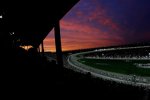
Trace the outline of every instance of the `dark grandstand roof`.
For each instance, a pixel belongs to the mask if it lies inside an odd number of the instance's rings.
[[[56,22],[62,18],[79,0],[38,0],[34,1],[28,0],[19,0],[15,2],[14,1],[10,1],[3,3],[0,4],[1,8],[1,12],[3,16],[3,22],[5,23],[7,31],[9,30],[9,32],[15,32],[15,36],[20,39],[23,45],[32,45],[36,46],[40,44],[42,41],[44,39],[54,26]]]

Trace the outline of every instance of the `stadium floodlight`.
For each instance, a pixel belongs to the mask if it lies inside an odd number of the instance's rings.
[[[14,35],[16,33],[12,32],[11,31],[10,35]]]
[[[4,18],[2,17],[4,16],[0,15],[0,19]]]

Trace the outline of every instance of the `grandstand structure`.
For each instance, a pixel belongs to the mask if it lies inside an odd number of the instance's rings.
[[[23,46],[30,46],[38,50],[40,50],[39,49],[41,45],[42,51],[43,52],[44,52],[44,48],[43,41],[53,28],[54,28],[55,32],[55,40],[57,56],[57,61],[60,66],[63,66],[62,57],[61,43],[60,26],[59,22],[65,15],[79,0],[50,0],[45,1],[39,0],[35,2],[30,2],[30,0],[22,1],[9,1],[9,2],[6,0],[0,4],[0,35],[1,33],[0,41],[2,49],[1,48],[2,52],[10,51],[11,53],[12,49],[17,48]]]
[[[92,58],[92,57],[95,58],[114,58],[112,59],[116,58],[121,59],[121,58],[123,59],[127,58],[128,59],[150,59],[150,46],[138,46],[140,47],[136,46],[138,47],[131,47],[119,48],[115,48],[103,49],[95,50],[95,52],[87,53],[89,54],[84,54],[85,57]]]
[[[43,86],[46,88],[51,84],[55,83],[53,84],[61,83],[63,75],[62,76],[63,68],[62,52],[61,45],[60,21],[71,9],[71,8],[79,2],[79,0],[40,0],[36,1],[26,0],[21,1],[17,0],[9,1],[6,0],[0,3],[0,42],[1,68],[0,66],[2,86],[6,87],[9,89],[16,87],[16,89],[22,88],[22,90],[26,90],[25,89],[29,90],[33,87],[35,91],[37,86],[42,88]],[[44,46],[43,41],[53,28],[54,28],[55,37],[56,51],[56,61],[52,60],[53,61],[49,61],[44,55]],[[27,50],[24,49],[23,46],[25,46],[32,47]],[[41,48],[41,52],[38,50]]]

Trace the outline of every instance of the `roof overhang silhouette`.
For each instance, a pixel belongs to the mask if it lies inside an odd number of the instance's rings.
[[[6,22],[7,24],[7,28],[9,31],[10,32],[14,32],[16,37],[21,40],[21,44],[24,45],[29,45],[38,46],[44,39],[53,28],[56,22],[58,22],[74,5],[80,0],[38,0],[34,2],[30,2],[29,0],[24,1],[20,0],[16,2],[11,1],[4,4],[5,5],[2,10],[3,14],[3,18]],[[7,5],[8,4],[10,5]]]

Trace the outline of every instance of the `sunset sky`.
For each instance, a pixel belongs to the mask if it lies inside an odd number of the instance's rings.
[[[150,39],[150,24],[149,26],[150,20],[150,0],[80,0],[63,18],[60,22],[62,42],[62,49],[65,50],[70,50],[88,48],[107,46],[115,45],[132,43],[145,41],[149,41]],[[45,47],[45,51],[55,51],[54,33],[52,30],[44,41]]]

